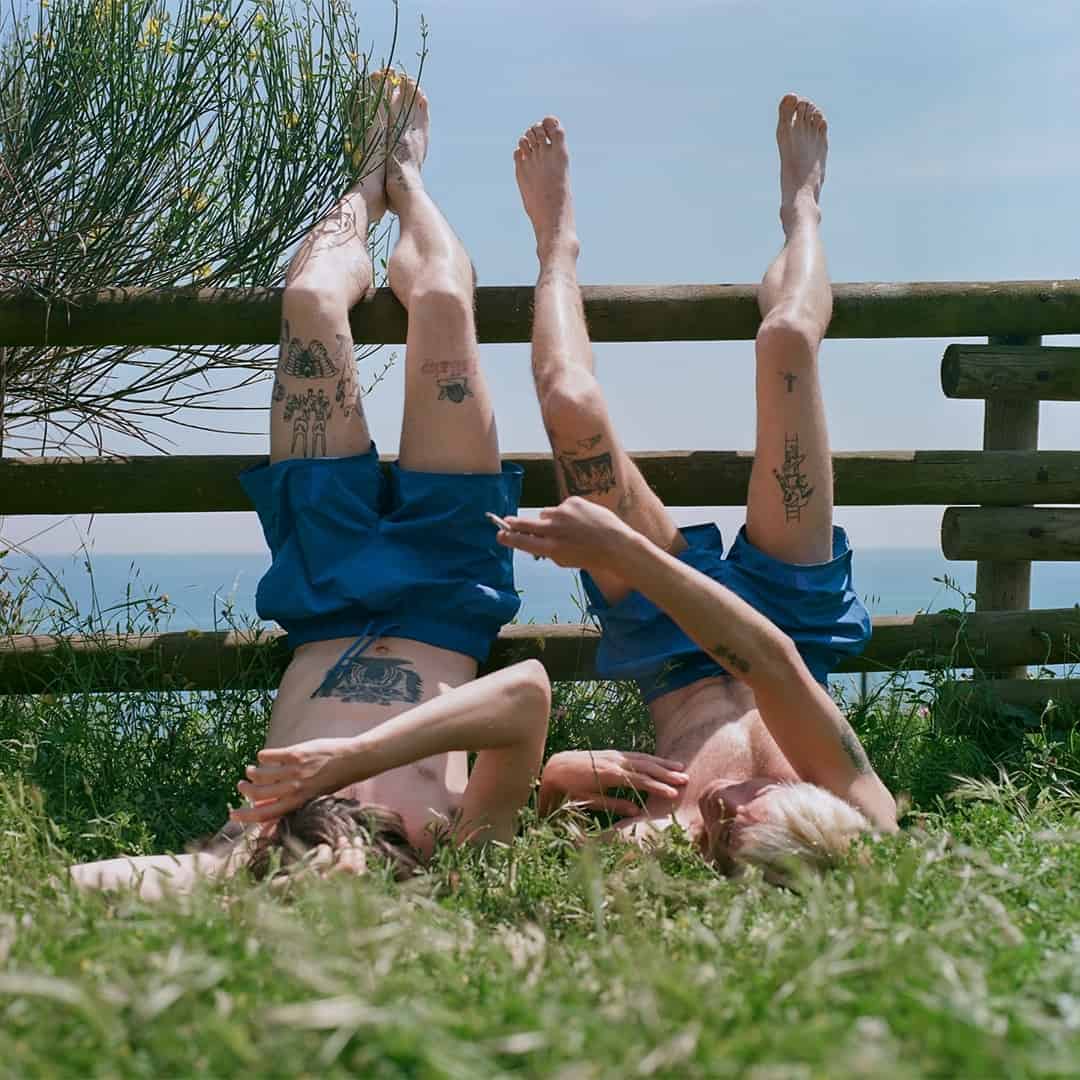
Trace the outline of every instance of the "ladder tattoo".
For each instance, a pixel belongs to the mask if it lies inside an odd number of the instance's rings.
[[[786,522],[799,521],[801,517],[801,510],[806,507],[815,489],[810,485],[807,476],[801,469],[807,455],[800,453],[798,433],[791,435],[785,435],[784,460],[782,470],[772,469],[781,490]]]

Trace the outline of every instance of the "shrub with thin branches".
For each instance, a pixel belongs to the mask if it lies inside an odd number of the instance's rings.
[[[111,287],[191,288],[280,284],[290,249],[352,181],[375,166],[365,132],[375,108],[366,82],[369,68],[397,63],[397,10],[389,48],[377,63],[363,46],[357,15],[340,0],[179,0],[43,0],[35,15],[22,19],[0,16],[0,291],[24,291],[47,302],[60,318],[61,303]],[[19,452],[103,447],[109,432],[158,446],[162,421],[205,428],[230,405],[224,398],[262,376],[274,360],[276,348],[187,346],[164,351],[127,346],[0,348],[0,445]]]

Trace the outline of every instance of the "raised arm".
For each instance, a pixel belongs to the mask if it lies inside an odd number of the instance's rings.
[[[538,661],[527,660],[434,697],[364,733],[348,738],[317,739],[289,747],[263,750],[237,787],[253,805],[231,811],[234,819],[248,824],[273,820],[319,795],[331,793],[389,770],[450,750],[473,751],[478,755],[465,792],[457,832],[460,837],[479,841],[511,839],[518,810],[525,804],[540,770],[550,707],[550,687],[546,671]]]
[[[814,680],[790,638],[736,594],[657,547],[605,509],[580,499],[570,499],[554,509],[542,511],[539,520],[509,518],[510,531],[500,532],[500,542],[568,566],[616,570],[620,577],[668,614],[694,642],[753,690],[762,719],[785,756],[803,780],[822,786],[860,809],[880,830],[896,829],[895,801],[874,772],[855,733],[824,688]]]

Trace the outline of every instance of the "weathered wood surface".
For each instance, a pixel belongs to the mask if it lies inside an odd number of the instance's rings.
[[[942,550],[946,558],[957,560],[1000,559],[1004,556],[1020,560],[1080,560],[1080,509],[1063,507],[949,507],[943,515],[941,531]]]
[[[938,701],[949,697],[965,700],[977,699],[985,695],[1002,703],[1041,711],[1049,701],[1073,704],[1080,703],[1080,678],[1038,678],[1034,679],[985,679],[949,682],[940,688]]]
[[[952,344],[945,349],[941,369],[941,383],[945,396],[957,399],[983,399],[991,397],[1007,397],[1033,400],[1080,401],[1080,348],[1034,345]]]
[[[236,478],[243,469],[264,460],[255,456],[178,455],[101,458],[0,458],[0,515],[240,511],[251,508]],[[967,501],[995,506],[1024,503],[1065,504],[1080,502],[1080,451],[1001,452],[921,450],[834,454],[836,505],[937,505]],[[670,451],[632,455],[650,484],[668,506],[729,506],[744,505],[753,455],[746,451]],[[548,506],[558,499],[550,454],[519,454],[506,457],[526,467],[522,506]]]
[[[985,401],[983,449],[987,451],[1033,451],[1037,449],[1040,407],[1039,400],[992,397]],[[1024,610],[1030,607],[1031,562],[1014,557],[1007,559],[978,561],[976,569],[975,607],[983,611]],[[1042,343],[1039,335],[1025,336],[990,337],[990,346],[1037,346]],[[1027,674],[1024,666],[1014,666],[994,673],[1001,677],[1024,678]]]
[[[280,289],[170,289],[115,288],[50,304],[27,292],[0,294],[0,342],[10,345],[84,345],[273,344],[279,339]],[[960,337],[1010,333],[1080,333],[1080,280],[892,283],[841,283],[834,285],[834,312],[828,335],[838,338]],[[582,292],[593,341],[750,340],[759,324],[755,284],[704,284],[700,285],[586,286]],[[530,285],[479,288],[477,299],[477,328],[481,342],[520,342],[530,340],[533,289]],[[353,338],[359,343],[404,343],[406,314],[388,289],[382,289],[352,310]]]
[[[288,659],[281,633],[275,630],[257,635],[233,632],[196,632],[86,638],[20,637],[0,638],[0,693],[20,693],[158,689],[163,688],[209,689],[224,685],[258,688],[275,686]],[[864,655],[844,664],[841,671],[921,670],[935,657],[938,664],[950,657],[956,668],[1027,663],[1063,663],[1075,658],[1080,635],[1080,608],[968,615],[958,641],[958,616],[943,613],[875,618],[874,634]],[[590,628],[568,625],[507,627],[501,632],[489,665],[490,669],[531,657],[541,660],[555,680],[591,679],[598,635]]]

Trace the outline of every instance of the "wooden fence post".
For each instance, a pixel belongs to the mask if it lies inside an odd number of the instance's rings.
[[[989,397],[985,402],[983,450],[1037,450],[1040,401]],[[981,560],[977,562],[976,593],[976,611],[1009,611],[1030,609],[1031,561],[1011,561]],[[1041,345],[1041,335],[989,337],[990,345]],[[1026,678],[1028,673],[1025,665],[989,673],[996,677]]]

